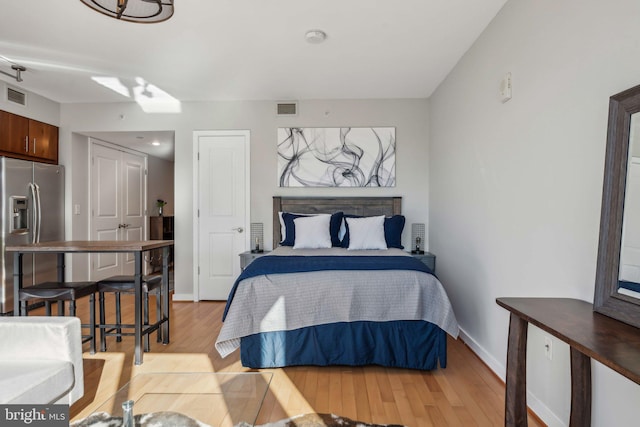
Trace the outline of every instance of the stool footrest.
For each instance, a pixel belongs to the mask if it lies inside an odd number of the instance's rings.
[[[122,324],[122,318],[120,298],[122,294],[136,294],[135,276],[114,276],[97,282],[100,300],[100,320],[98,327],[100,334],[100,345],[101,351],[106,351],[106,336],[116,336],[119,342],[123,336],[136,336],[131,332],[123,332],[122,329],[135,329],[135,324]],[[149,335],[157,330],[157,342],[165,342],[159,325],[169,320],[164,311],[160,301],[163,294],[162,283],[162,276],[148,276],[142,278],[140,290],[142,299],[143,321],[140,331],[145,341],[144,351],[149,351]],[[115,323],[107,324],[106,319],[105,294],[113,293],[115,297]],[[156,294],[156,323],[149,324],[149,294]]]

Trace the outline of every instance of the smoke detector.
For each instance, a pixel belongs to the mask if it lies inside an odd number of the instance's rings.
[[[308,42],[314,44],[318,44],[323,42],[327,37],[326,33],[324,31],[320,30],[310,30],[306,32],[305,37],[307,41]]]

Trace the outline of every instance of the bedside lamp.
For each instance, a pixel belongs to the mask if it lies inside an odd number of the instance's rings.
[[[264,245],[263,240],[263,223],[251,223],[250,229],[251,241],[252,246],[251,253],[262,253]]]
[[[424,254],[425,232],[425,224],[421,223],[412,223],[412,247],[411,254]]]

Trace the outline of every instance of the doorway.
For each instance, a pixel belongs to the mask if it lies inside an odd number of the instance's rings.
[[[145,240],[147,233],[147,213],[146,209],[147,195],[147,155],[104,144],[93,142],[90,147],[91,165],[91,196],[90,203],[91,221],[90,240]],[[134,271],[134,259],[132,254],[114,253],[105,253],[90,255],[89,280],[97,280],[116,275],[131,275]]]
[[[195,156],[194,161],[194,213],[194,243],[195,263],[194,300],[226,300],[233,283],[240,273],[240,265],[239,254],[249,249],[250,201],[250,133],[247,129],[236,131],[194,131]]]

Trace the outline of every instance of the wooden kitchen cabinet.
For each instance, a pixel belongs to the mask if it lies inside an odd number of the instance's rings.
[[[39,159],[53,161],[51,162],[58,163],[58,127],[45,123],[33,120],[29,120],[30,155]]]
[[[25,155],[28,155],[28,143],[29,121],[27,118],[3,111],[0,111],[0,150],[6,152]]]
[[[0,155],[27,160],[32,160],[56,164],[58,163],[58,127],[0,110]]]

